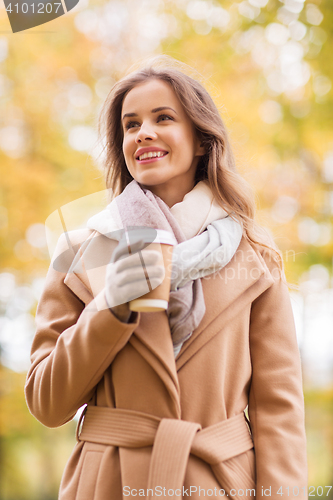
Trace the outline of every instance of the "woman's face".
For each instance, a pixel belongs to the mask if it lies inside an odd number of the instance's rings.
[[[134,179],[141,184],[146,186],[162,198],[161,193],[179,190],[179,186],[183,186],[184,195],[194,187],[194,179],[199,157],[205,153],[204,148],[200,146],[200,142],[196,135],[194,125],[185,112],[173,89],[169,83],[158,79],[151,79],[134,87],[125,97],[122,108],[123,146],[123,152],[128,170]]]

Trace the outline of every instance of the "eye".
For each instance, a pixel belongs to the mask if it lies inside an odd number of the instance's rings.
[[[131,128],[133,128],[132,125],[136,125],[139,123],[137,122],[129,121],[131,122],[127,122],[125,126],[126,131],[127,130]]]
[[[172,119],[174,118],[169,115],[163,114],[158,116],[158,121],[165,121],[165,119],[170,120],[174,120]]]

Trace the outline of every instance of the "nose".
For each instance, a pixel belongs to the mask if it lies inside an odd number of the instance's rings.
[[[140,143],[143,141],[148,140],[153,140],[157,138],[157,134],[154,130],[152,125],[147,123],[142,123],[142,124],[137,133],[136,138],[136,143]]]

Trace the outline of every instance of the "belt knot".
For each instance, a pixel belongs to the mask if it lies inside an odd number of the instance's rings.
[[[93,406],[87,406],[81,432],[78,436],[78,440],[87,441],[120,447],[133,448],[152,446],[152,453],[148,478],[148,491],[155,492],[157,485],[174,491],[181,489],[184,483],[189,455],[192,454],[213,466],[253,448],[253,442],[244,412],[235,416],[202,429],[201,424],[178,419],[162,418],[136,411]],[[148,493],[147,500],[152,500],[152,494]]]

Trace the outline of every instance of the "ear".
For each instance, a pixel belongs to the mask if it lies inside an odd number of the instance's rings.
[[[206,154],[206,148],[203,141],[203,137],[198,137],[196,143],[196,150],[195,152],[196,156],[202,156]]]

